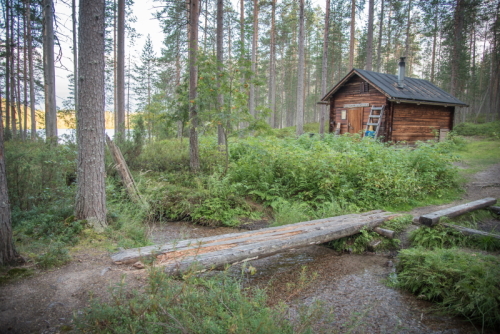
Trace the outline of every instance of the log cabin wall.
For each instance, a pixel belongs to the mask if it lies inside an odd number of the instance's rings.
[[[393,103],[392,131],[392,135],[389,139],[395,142],[401,141],[414,142],[420,140],[424,141],[436,139],[440,129],[445,129],[452,130],[453,126],[454,111],[454,107],[449,107],[434,105],[422,105],[403,103],[399,104]]]
[[[342,86],[332,97],[330,104],[330,132],[334,132],[338,123],[342,124],[340,134],[343,134],[349,132],[347,119],[342,119],[342,110],[346,110],[346,114],[349,108],[344,108],[344,105],[349,104],[369,103],[369,106],[363,107],[362,124],[362,131],[365,130],[371,106],[379,106],[386,105],[387,109],[387,98],[373,86],[367,83],[361,78],[359,76],[355,75]],[[378,135],[386,137],[388,135],[387,131],[388,129],[385,115],[381,123],[381,128]]]

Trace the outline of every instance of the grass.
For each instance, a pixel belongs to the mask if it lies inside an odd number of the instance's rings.
[[[282,304],[274,309],[267,305],[266,290],[255,288],[243,288],[239,280],[230,277],[224,273],[211,277],[185,276],[183,281],[174,280],[159,269],[152,269],[149,274],[148,284],[143,291],[130,290],[123,284],[117,285],[113,290],[110,303],[104,303],[98,299],[93,300],[90,307],[85,310],[82,315],[75,317],[76,328],[82,331],[100,333],[291,333],[310,333],[310,325],[305,316],[301,321],[294,323],[286,318],[286,306]]]
[[[436,302],[440,309],[449,314],[462,316],[484,327],[496,328],[500,323],[500,259],[494,256],[477,253],[465,252],[458,249],[440,249],[428,250],[421,248],[414,248],[401,251],[397,268],[398,272],[397,277],[393,276],[392,284],[396,286],[410,291],[422,299]]]
[[[489,140],[485,139],[469,138],[467,143],[464,149],[457,153],[467,167],[466,169],[461,169],[460,173],[464,176],[477,173],[486,169],[490,166],[495,164],[500,163],[500,140],[494,139]]]

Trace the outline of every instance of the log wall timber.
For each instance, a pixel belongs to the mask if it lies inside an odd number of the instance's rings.
[[[346,110],[343,105],[350,104],[368,103],[370,107],[364,107],[363,112],[363,130],[365,130],[371,106],[386,106],[384,116],[382,120],[379,135],[385,141],[406,141],[412,143],[419,140],[431,140],[438,139],[440,130],[445,131],[453,130],[453,120],[455,107],[442,105],[409,103],[389,101],[386,95],[360,77],[356,74],[349,79],[331,96],[330,103],[330,132],[335,131],[337,123],[341,123],[340,134],[344,134],[349,132],[348,124],[349,120],[341,118],[342,110]],[[428,99],[432,99],[431,92]]]
[[[363,228],[373,228],[392,218],[400,216],[379,210],[358,214],[353,214],[304,222],[300,223],[251,231],[183,241],[122,251],[111,256],[112,260],[118,264],[135,262],[141,258],[155,256],[157,265],[165,266],[165,271],[169,273],[183,272],[194,268],[204,270],[228,264],[233,264],[268,256],[289,249],[327,242],[357,233]]]
[[[387,105],[387,98],[373,86],[367,83],[358,76],[354,76],[342,87],[333,95],[330,107],[330,132],[333,132],[337,123],[341,124],[340,134],[348,133],[348,119],[341,120],[341,110],[347,110],[344,105],[349,104],[368,103],[369,107],[363,107],[363,116],[362,129],[364,132],[370,111],[371,106],[378,106]],[[387,136],[387,130],[385,117],[384,115],[379,133],[382,136]]]
[[[403,141],[414,142],[418,140],[432,140],[437,138],[440,129],[452,130],[453,126],[454,107],[449,107],[433,105],[422,105],[402,103],[400,104],[394,103],[394,112],[392,124],[392,141]]]
[[[429,226],[433,226],[437,224],[442,217],[452,218],[468,212],[488,207],[493,205],[497,202],[495,198],[486,198],[479,200],[460,205],[421,216],[419,219],[419,223]]]

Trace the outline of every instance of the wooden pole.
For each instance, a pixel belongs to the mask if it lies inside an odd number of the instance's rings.
[[[106,141],[109,148],[112,156],[115,163],[115,167],[118,172],[123,183],[131,200],[139,204],[145,205],[145,203],[141,197],[136,185],[124,158],[120,150],[109,137],[110,136],[106,135]]]
[[[445,217],[452,218],[468,212],[488,207],[496,204],[496,198],[485,198],[483,199],[442,210],[431,213],[420,217],[419,220],[420,223],[429,226],[434,226],[439,222],[440,218]]]

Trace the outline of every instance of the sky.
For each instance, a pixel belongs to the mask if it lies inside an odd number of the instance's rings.
[[[71,48],[72,44],[72,31],[71,8],[65,0],[55,0],[56,23],[58,31],[60,31],[59,40],[60,38],[61,49],[55,47],[55,54],[61,54],[60,63],[56,64],[56,85],[57,107],[63,108],[63,102],[69,95],[69,81],[67,77],[73,70],[73,56]],[[133,8],[133,13],[137,18],[137,22],[133,25],[137,32],[141,35],[132,48],[127,45],[126,49],[126,53],[130,52],[133,54],[139,55],[145,43],[147,35],[150,34],[156,54],[160,56],[163,34],[158,21],[153,17],[153,13],[157,10],[154,7],[159,5],[151,0],[135,0]],[[42,103],[36,107],[43,110],[44,106]]]

